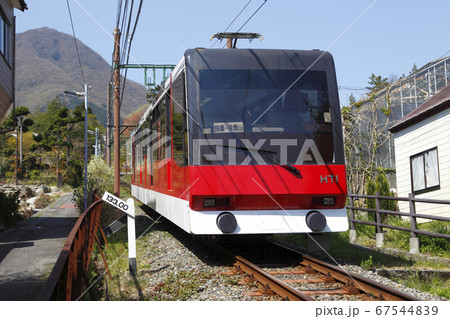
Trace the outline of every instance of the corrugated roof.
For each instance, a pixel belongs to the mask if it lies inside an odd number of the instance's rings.
[[[423,120],[449,107],[450,107],[450,84],[435,95],[415,109],[407,115],[398,121],[395,125],[390,128],[390,131],[394,133],[406,128]]]

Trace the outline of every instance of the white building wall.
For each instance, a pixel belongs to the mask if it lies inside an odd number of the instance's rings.
[[[408,197],[408,193],[412,193],[411,178],[410,157],[417,154],[435,147],[438,149],[438,158],[440,185],[440,189],[416,195],[417,198],[437,199],[444,200],[450,200],[450,108],[394,134],[396,166],[397,189],[399,197]],[[423,203],[416,203],[416,212],[419,214],[425,214],[450,217],[450,205],[427,204]],[[399,202],[399,207],[401,212],[409,212],[409,206],[408,202]]]

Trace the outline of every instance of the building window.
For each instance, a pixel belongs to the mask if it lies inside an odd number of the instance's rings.
[[[430,191],[435,190],[440,188],[439,176],[438,153],[437,148],[433,148],[410,157],[411,172],[412,186],[412,191],[416,194]]]
[[[9,33],[9,29],[10,27],[3,13],[0,10],[0,51],[3,56],[8,63],[10,63],[10,52]]]

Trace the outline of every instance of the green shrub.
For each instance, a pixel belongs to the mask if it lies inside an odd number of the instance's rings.
[[[410,240],[411,234],[410,232],[391,229],[384,228],[386,233],[385,237],[385,241],[386,245],[400,249],[409,250]],[[408,220],[397,218],[392,216],[387,218],[384,223],[389,225],[410,228],[410,223]]]
[[[8,194],[0,192],[0,226],[3,227],[9,227],[15,225],[19,220],[24,219],[18,210],[19,208],[19,201],[20,191],[16,191],[16,192]]]
[[[358,236],[370,238],[375,238],[375,231],[376,233],[375,226],[373,226],[364,224],[356,223],[355,226]],[[372,222],[374,221],[374,217],[368,214],[361,213],[357,212],[355,218],[355,219],[363,221],[368,221]]]
[[[376,177],[375,182],[373,180],[369,180],[366,185],[366,191],[367,195],[373,195],[377,192],[382,196],[389,196],[394,197],[394,193],[390,191],[390,186],[385,173],[382,172]],[[385,210],[396,211],[396,201],[392,200],[380,200],[380,209]],[[375,209],[376,207],[375,199],[366,199],[367,208]]]
[[[420,244],[420,248],[421,252],[426,253],[443,256],[448,256],[450,251],[450,242],[448,239],[444,238],[431,237],[429,236],[418,234]],[[448,222],[436,221],[420,224],[419,223],[419,228],[426,231],[448,235],[450,235],[450,227]]]
[[[450,251],[450,243],[449,239],[428,236],[426,235],[418,234],[421,253],[426,253],[441,256],[448,256],[448,252]],[[385,228],[386,233],[385,242],[389,246],[406,250],[409,250],[411,232],[389,229]],[[423,223],[418,225],[418,229],[441,234],[450,235],[450,230],[447,222],[434,221],[433,222]],[[385,222],[386,224],[401,227],[410,228],[410,221],[393,217],[389,217]]]
[[[65,182],[73,188],[75,188],[79,187],[83,185],[84,163],[85,162],[79,159],[74,159],[69,161],[68,166],[67,172],[65,177],[66,181]]]
[[[376,191],[375,182],[374,184],[373,180],[369,180],[366,185],[366,191],[367,195],[375,195]],[[369,198],[367,199],[366,200],[366,204],[367,208],[373,209],[377,208],[376,207],[375,199]]]
[[[93,157],[88,165],[87,192],[87,207],[93,202],[93,195],[95,190],[97,190],[97,194],[101,197],[105,191],[110,191],[111,193],[114,188],[114,173],[113,168],[107,166],[104,160],[100,157]],[[79,187],[74,190],[73,197],[72,201],[78,206],[80,210],[84,210],[84,182],[83,185]]]

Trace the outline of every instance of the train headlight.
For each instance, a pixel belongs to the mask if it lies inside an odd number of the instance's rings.
[[[335,205],[335,197],[323,197],[322,200],[322,204],[326,206],[331,206]]]
[[[204,198],[203,201],[203,207],[214,207],[216,206],[216,202],[215,198]]]

